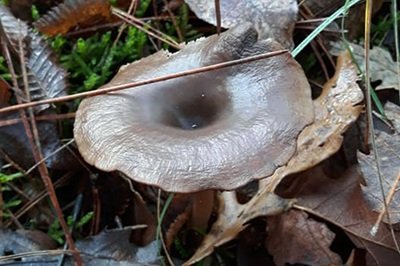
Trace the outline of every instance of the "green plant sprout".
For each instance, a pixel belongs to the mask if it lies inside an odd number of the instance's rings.
[[[73,46],[71,42],[60,36],[55,38],[50,44],[56,52],[60,54],[60,60],[63,67],[70,73],[71,88],[70,93],[75,93],[94,89],[106,83],[110,78],[118,69],[120,65],[133,61],[139,58],[147,41],[147,35],[133,27],[128,27],[125,38],[119,41],[114,46],[111,32],[109,31],[101,35],[97,34],[86,39],[79,38]]]
[[[62,230],[58,220],[56,219],[49,227],[48,231],[48,235],[53,239],[59,244],[64,244],[65,240],[64,239],[64,235],[63,230]],[[88,212],[88,213],[81,217],[75,224],[75,229],[80,229],[90,221],[93,217],[93,212]],[[72,227],[74,223],[72,215],[67,217],[67,221],[68,227]]]
[[[8,185],[7,186],[8,183],[20,178],[24,176],[22,173],[17,172],[17,173],[10,174],[0,173],[0,189],[1,189],[0,193],[3,194],[3,192],[10,191],[10,189]],[[23,201],[17,198],[13,197],[3,202],[3,205],[1,206],[3,218],[9,218],[11,215],[10,210],[11,208],[19,206],[22,202]]]

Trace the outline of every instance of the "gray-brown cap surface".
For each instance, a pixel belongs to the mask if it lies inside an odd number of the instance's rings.
[[[178,192],[189,192],[207,189],[235,189],[253,180],[271,175],[278,166],[286,164],[296,150],[296,139],[301,130],[314,119],[310,88],[302,69],[289,53],[281,55],[249,63],[116,92],[84,99],[77,112],[74,132],[79,151],[87,162],[104,171],[120,171],[136,181],[160,187],[164,190]],[[121,68],[118,74],[106,86],[111,86],[149,79],[217,63],[281,49],[280,45],[272,41],[258,41],[256,31],[250,26],[245,24],[229,30],[218,36],[214,35],[186,45],[179,52],[172,54],[162,51]]]

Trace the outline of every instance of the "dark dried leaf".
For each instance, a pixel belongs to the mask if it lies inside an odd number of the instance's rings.
[[[8,2],[11,12],[18,18],[27,21],[31,21],[32,19],[32,14],[31,9],[33,0],[9,0]]]
[[[33,24],[40,31],[45,34],[52,36],[59,34],[65,34],[72,28],[78,25],[89,24],[101,19],[108,19],[111,15],[109,1],[105,0],[66,0],[65,2],[53,8],[46,14]]]
[[[33,166],[36,163],[32,155],[31,147],[23,126],[22,123],[17,123],[12,125],[0,127],[0,149],[6,153],[11,159],[24,169],[26,170]],[[70,169],[76,162],[66,149],[64,149],[57,153],[51,156],[54,152],[62,146],[62,145],[59,139],[57,129],[55,123],[50,121],[41,121],[37,123],[42,151],[43,155],[46,159],[46,164],[49,168],[58,169]],[[16,112],[5,115],[4,114],[0,115],[0,120],[18,119],[20,115]],[[49,111],[45,111],[44,114],[49,114]]]
[[[328,178],[319,167],[308,172],[309,177],[304,189],[298,196],[298,201],[296,204],[302,209],[326,220],[338,226],[346,232],[357,246],[366,250],[368,258],[374,257],[375,263],[367,265],[397,265],[400,257],[396,250],[389,227],[382,225],[374,236],[370,232],[378,218],[378,213],[374,212],[370,209],[363,196],[360,183],[362,179],[357,170],[356,167],[352,167],[342,175],[334,179]],[[400,239],[399,232],[395,232],[396,239]],[[387,264],[387,258],[390,258],[391,263]]]
[[[14,54],[18,55],[20,47],[19,46],[19,42],[21,41],[23,46],[22,49],[26,54],[27,50],[25,44],[25,40],[28,35],[29,29],[28,25],[24,22],[18,19],[13,16],[8,8],[1,4],[0,5],[0,19],[2,39],[7,42],[9,48]]]
[[[239,0],[220,0],[221,18],[221,23],[223,28],[231,28],[236,25],[239,25],[245,22],[251,22],[258,31],[261,39],[271,38],[279,42],[285,47],[289,49],[293,47],[292,34],[297,17],[298,8],[296,0],[249,0],[245,1]],[[185,0],[198,17],[216,26],[215,4],[213,0]]]
[[[400,119],[400,107],[392,103],[388,102],[385,107],[385,110],[388,118],[392,118],[395,131],[392,135],[382,131],[376,131],[376,148],[379,155],[379,159],[381,167],[381,172],[383,179],[383,185],[386,197],[388,195],[390,190],[395,183],[396,179],[399,178],[400,172]],[[366,155],[360,152],[358,154],[358,158],[363,175],[366,180],[367,186],[363,186],[364,195],[368,203],[374,211],[379,212],[383,211],[383,202],[377,170],[374,155],[373,153]],[[397,185],[396,191],[389,205],[389,210],[392,224],[400,223],[400,215],[398,208],[400,205],[400,200],[399,185]],[[385,215],[384,217],[386,223],[388,222]]]
[[[17,254],[25,252],[29,252],[43,250],[47,250],[56,248],[56,245],[52,239],[46,234],[40,231],[30,231],[20,230],[16,231],[4,230],[0,230],[0,256]],[[35,257],[22,257],[19,261],[6,261],[0,260],[1,265],[11,265],[35,266],[40,264],[51,263],[56,263],[56,257],[44,256],[37,256]]]
[[[278,216],[270,217],[267,221],[268,236],[266,242],[269,251],[274,258],[274,262],[278,265],[298,264],[305,265],[341,265],[342,263],[340,256],[329,249],[335,235],[326,225],[311,218],[310,219],[306,213],[299,211],[292,210]]]
[[[130,233],[136,228],[130,227],[130,228],[114,230],[103,232],[96,236],[76,242],[77,249],[84,253],[82,256],[85,265],[92,266],[103,265],[117,266],[126,265],[159,265],[158,261],[159,257],[158,253],[159,249],[159,244],[155,241],[144,247],[138,247],[129,242]],[[72,265],[72,261],[69,261],[68,265]]]
[[[32,100],[40,100],[58,97],[66,95],[67,81],[67,72],[59,65],[54,56],[53,53],[47,45],[41,36],[33,32],[29,32],[29,41],[28,46],[29,52],[29,56],[27,64],[29,88]],[[35,110],[42,110],[48,107],[48,105],[46,106],[39,107]]]
[[[28,75],[29,88],[32,100],[38,100],[58,97],[66,94],[67,82],[65,70],[59,66],[57,61],[52,52],[45,42],[42,37],[30,30],[27,24],[15,18],[5,6],[0,5],[0,20],[4,37],[7,41],[18,63],[20,63],[19,57],[20,44],[22,40],[22,48],[25,58],[25,62]],[[39,112],[49,107],[49,105],[42,105],[34,109]],[[22,81],[20,87],[23,88]]]
[[[392,89],[400,90],[400,87],[398,78],[397,67],[400,63],[395,61],[392,57],[389,51],[381,47],[375,46],[369,51],[370,64],[371,80],[374,82],[379,82],[381,83],[374,89],[378,90],[387,89]],[[365,70],[364,62],[365,60],[364,51],[364,47],[360,45],[353,43],[349,43],[352,50],[352,54],[357,63],[361,68],[364,73]],[[330,52],[334,55],[338,55],[339,51],[344,47],[344,44],[340,42],[331,43],[332,47]]]

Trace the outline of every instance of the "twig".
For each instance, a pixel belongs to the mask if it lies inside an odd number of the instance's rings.
[[[72,139],[71,140],[64,144],[60,147],[53,151],[45,157],[44,157],[39,161],[37,162],[31,167],[26,171],[26,174],[30,174],[34,169],[40,165],[40,164],[45,163],[45,161],[53,156],[65,148],[69,145],[73,143],[76,140]]]
[[[140,20],[130,15],[123,11],[116,8],[111,8],[113,14],[117,16],[125,21],[130,24],[136,27],[149,35],[162,41],[170,45],[176,49],[179,50],[180,48],[179,44],[169,36],[164,33],[153,28],[147,24],[144,23]]]
[[[389,205],[392,200],[395,193],[400,180],[400,173],[399,173],[387,196],[386,200],[385,198],[386,204],[387,205]],[[386,214],[385,207],[380,213],[376,222],[374,225],[371,230],[373,232],[377,232],[380,224],[383,218],[383,216]]]
[[[76,223],[78,218],[79,213],[81,210],[83,198],[83,194],[81,192],[76,198],[74,205],[72,216],[72,224],[70,229],[70,233],[72,234],[75,228]],[[58,262],[58,266],[62,266],[65,259],[65,253],[63,253],[59,259]],[[66,242],[63,247],[63,250],[67,250],[68,248],[68,246]]]
[[[214,0],[215,8],[216,21],[217,27],[217,34],[220,35],[221,31],[221,15],[220,0]]]
[[[57,198],[55,192],[55,190],[48,172],[47,166],[43,163],[39,165],[39,172],[41,176],[47,191],[49,192],[49,196],[55,210],[61,226],[65,235],[67,244],[68,243],[73,254],[74,259],[77,265],[82,265],[82,260],[79,254],[76,249],[74,242],[71,236],[68,231],[68,227],[65,221]],[[35,161],[40,161],[43,157],[40,150],[38,133],[35,120],[33,118],[32,120],[31,129],[25,113],[21,110],[20,112],[23,124],[29,141],[32,149],[32,153]],[[24,50],[23,52],[22,38],[19,38],[19,54],[23,76],[24,85],[27,91],[29,91],[27,76],[25,65]],[[13,86],[18,89],[18,85],[15,72],[8,49],[5,43],[2,47],[8,52],[5,52],[10,72],[13,77]],[[27,110],[31,115],[31,119],[33,116],[33,110]],[[21,104],[21,99],[17,96],[17,102]],[[25,96],[29,98],[29,92]]]
[[[314,52],[314,54],[319,62],[320,65],[324,74],[326,82],[328,79],[329,81],[329,74],[327,68],[321,55],[318,50],[317,45],[313,42],[310,43],[312,49]]]
[[[48,192],[46,191],[42,191],[36,195],[32,198],[23,206],[15,213],[15,217],[18,219],[27,212],[38,203],[46,197],[48,196]],[[54,183],[54,186],[57,188],[61,186],[67,182],[71,177],[71,173],[69,173],[63,176]],[[5,224],[5,227],[9,227],[11,223],[9,222]]]
[[[366,0],[365,17],[365,27],[364,36],[365,40],[364,47],[365,69],[365,76],[366,92],[365,90],[366,97],[366,101],[367,115],[369,134],[371,141],[374,157],[377,169],[377,173],[379,180],[380,189],[384,206],[384,212],[386,215],[389,225],[392,237],[398,253],[400,253],[400,249],[396,238],[392,224],[387,201],[386,200],[385,191],[383,185],[383,178],[382,174],[380,161],[380,157],[378,153],[375,139],[374,124],[372,113],[371,91],[370,76],[370,60],[369,56],[370,36],[371,20],[373,0]],[[379,227],[379,223],[378,226],[372,228],[370,232],[373,235],[375,235]]]
[[[197,68],[176,73],[170,74],[155,78],[142,81],[133,82],[109,87],[92,91],[88,91],[60,97],[49,99],[40,100],[27,103],[23,103],[7,107],[0,109],[0,113],[4,113],[17,110],[25,109],[27,108],[44,104],[63,102],[72,100],[84,97],[88,97],[100,95],[108,93],[136,87],[155,83],[191,75],[202,73],[219,69],[252,62],[258,60],[264,59],[275,56],[283,54],[288,52],[288,50],[279,50],[273,52],[265,53],[257,55],[239,59],[211,65]]]
[[[37,116],[35,116],[35,120],[38,121],[46,121],[61,120],[75,118],[75,114],[73,111],[72,113],[60,114],[52,114]],[[0,127],[10,126],[16,124],[20,123],[22,121],[21,118],[15,118],[13,119],[9,119],[0,121]],[[29,121],[31,120],[30,118]]]
[[[178,36],[179,40],[180,43],[184,42],[184,37],[180,28],[178,24],[175,16],[171,10],[168,4],[167,0],[163,0],[165,7],[168,13],[175,28]]]

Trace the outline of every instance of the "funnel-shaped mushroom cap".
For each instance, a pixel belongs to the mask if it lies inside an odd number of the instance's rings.
[[[313,111],[309,85],[301,68],[289,53],[245,64],[179,78],[94,97],[83,100],[77,112],[74,132],[79,151],[87,162],[104,171],[119,170],[136,181],[158,186],[167,191],[189,192],[212,188],[230,190],[246,184],[251,180],[271,175],[277,167],[288,162],[296,148],[296,139],[301,130],[313,121]],[[190,43],[177,53],[171,54],[162,51],[123,67],[110,83],[104,86],[111,86],[149,79],[164,75],[280,49],[279,45],[272,41],[257,41],[257,32],[248,25],[242,25],[217,36],[213,36]]]

